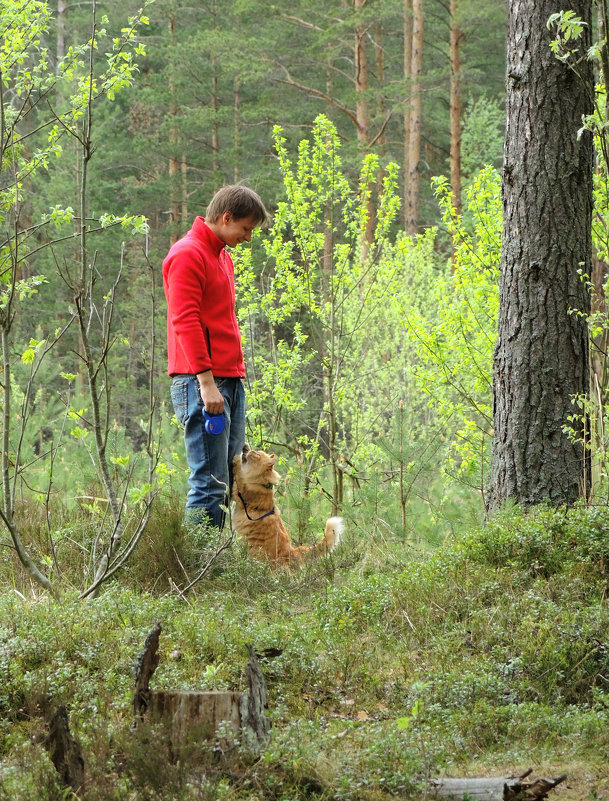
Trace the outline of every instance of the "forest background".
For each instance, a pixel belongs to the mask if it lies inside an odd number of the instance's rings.
[[[495,2],[391,0],[291,4],[289,8],[251,2],[182,6],[158,1],[146,7],[3,1],[2,116],[2,510],[7,548],[2,668],[6,717],[3,785],[16,799],[36,786],[56,798],[57,779],[30,731],[47,699],[70,703],[78,735],[89,751],[88,797],[235,797],[380,798],[419,789],[431,772],[499,750],[516,766],[536,747],[540,764],[550,763],[549,740],[570,760],[587,759],[587,744],[606,750],[605,608],[603,604],[605,518],[549,511],[482,530],[492,427],[491,370],[497,323],[501,222],[500,173],[503,148],[506,8]],[[282,512],[295,542],[309,541],[332,512],[345,516],[347,536],[338,557],[296,579],[247,563],[240,552],[220,553],[221,573],[207,571],[210,543],[188,541],[180,525],[186,478],[180,431],[169,403],[160,266],[167,249],[204,210],[215,188],[241,180],[260,193],[273,215],[272,227],[236,253],[238,308],[248,367],[248,440],[280,456]],[[129,656],[157,616],[168,621],[174,656],[159,681],[235,687],[244,638],[277,648],[280,660],[269,669],[277,735],[261,766],[241,765],[209,769],[196,785],[181,768],[148,764],[123,727],[129,704]],[[599,496],[605,471],[602,401],[595,466]],[[605,327],[600,300],[591,319],[593,339],[602,341]],[[559,598],[558,577],[572,570],[573,596]],[[313,617],[281,626],[286,604]],[[598,215],[595,245],[602,271],[604,217]],[[605,391],[601,356],[595,364],[599,399]],[[108,588],[94,607],[78,602],[101,591]],[[100,715],[114,717],[103,735],[97,725]],[[588,738],[580,750],[572,743],[584,726]],[[343,761],[338,780],[329,762]],[[600,297],[598,275],[589,284]]]
[[[27,113],[12,128],[39,162],[29,167],[15,207],[5,217],[7,247],[20,253],[3,278],[17,296],[7,339],[16,415],[5,405],[5,504],[10,512],[16,501],[95,506],[111,495],[116,524],[121,494],[137,503],[163,480],[178,495],[185,483],[179,431],[170,421],[164,359],[164,302],[158,270],[169,245],[188,229],[218,187],[242,179],[259,192],[275,215],[273,229],[237,257],[239,309],[248,363],[249,435],[253,444],[277,449],[288,464],[290,496],[298,510],[297,533],[302,537],[317,500],[325,497],[335,513],[350,490],[350,507],[387,486],[396,502],[381,515],[402,537],[435,526],[434,508],[458,498],[479,517],[488,429],[490,354],[496,299],[469,312],[465,295],[455,307],[449,282],[459,259],[477,285],[465,290],[493,294],[500,242],[497,168],[502,156],[505,10],[496,4],[431,4],[424,18],[419,5],[381,3],[265,10],[263,27],[257,4],[192,8],[154,3],[146,11],[145,24],[133,22],[130,60],[129,88],[99,89],[85,144],[75,115],[72,134],[56,145],[47,87],[29,87]],[[90,8],[60,6],[32,45],[27,59],[43,58],[63,72],[65,97],[78,79],[70,62],[90,36]],[[453,367],[465,356],[440,327],[461,327],[460,347],[468,350],[473,386],[451,387]],[[97,23],[108,13],[100,43],[119,33],[119,12],[99,6]],[[466,229],[451,210],[445,172],[458,187],[451,197],[464,198]],[[136,460],[154,441],[157,450],[152,479]],[[92,231],[121,227],[77,243],[82,218]],[[461,478],[447,496],[442,465]],[[103,55],[93,50],[92,77],[104,69]],[[472,272],[480,246],[487,250],[477,280]],[[88,390],[94,373],[99,401],[93,404]],[[89,286],[86,314],[75,300]],[[456,431],[459,454],[446,460]],[[141,233],[126,237],[128,224]]]

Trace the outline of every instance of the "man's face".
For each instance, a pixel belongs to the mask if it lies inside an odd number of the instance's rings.
[[[219,221],[218,232],[218,236],[229,247],[234,247],[243,242],[249,242],[253,231],[257,224],[252,216],[237,219],[229,212],[224,212]]]

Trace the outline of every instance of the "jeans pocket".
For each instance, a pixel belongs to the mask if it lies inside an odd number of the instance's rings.
[[[183,380],[173,382],[170,388],[170,394],[175,414],[180,424],[184,424],[188,415],[188,388],[187,381]]]

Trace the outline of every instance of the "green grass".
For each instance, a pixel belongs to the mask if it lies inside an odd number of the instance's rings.
[[[422,796],[429,776],[505,772],[532,767],[586,776],[568,798],[608,798],[609,720],[609,613],[606,600],[609,576],[609,510],[577,508],[568,512],[541,508],[527,515],[515,510],[431,553],[378,533],[371,539],[362,528],[351,530],[336,555],[294,572],[277,571],[251,560],[237,544],[186,600],[174,589],[193,554],[171,511],[153,522],[138,561],[95,600],[82,603],[68,586],[61,602],[27,589],[15,570],[4,567],[4,590],[0,597],[0,796],[19,801],[62,798],[55,774],[44,748],[45,716],[60,703],[68,704],[72,732],[82,744],[88,777],[82,799],[231,799],[235,800],[358,799],[369,801]],[[160,664],[153,678],[153,688],[242,689],[247,643],[276,656],[262,659],[273,726],[269,746],[255,760],[234,744],[195,744],[191,759],[172,764],[159,731],[130,731],[134,663],[148,631],[157,620],[162,621]]]

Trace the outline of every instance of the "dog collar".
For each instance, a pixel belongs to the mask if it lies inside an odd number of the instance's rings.
[[[240,491],[238,491],[238,496],[244,506],[244,510],[248,519],[253,522],[260,520],[275,513],[274,505],[271,510],[256,518],[252,518],[249,514],[247,508],[247,504]]]

